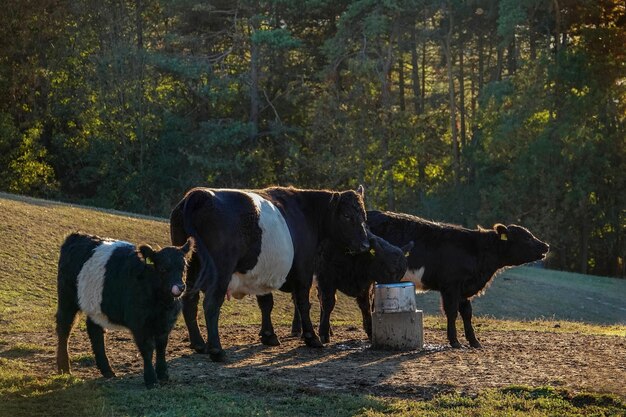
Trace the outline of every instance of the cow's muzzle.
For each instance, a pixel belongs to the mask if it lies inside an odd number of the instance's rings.
[[[171,289],[171,292],[174,297],[179,297],[184,291],[186,287],[184,284],[180,285],[181,284],[174,284]]]

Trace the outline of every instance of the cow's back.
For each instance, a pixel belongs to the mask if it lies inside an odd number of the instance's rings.
[[[170,215],[172,239],[174,243],[188,235],[196,237],[206,249],[206,255],[202,249],[199,256],[210,256],[212,260],[219,259],[218,264],[225,269],[234,269],[229,288],[229,292],[237,297],[247,294],[265,294],[282,286],[292,265],[294,254],[294,249],[290,231],[284,216],[268,196],[254,191],[222,189],[197,188],[190,191]]]
[[[95,248],[103,241],[95,236],[91,236],[80,233],[71,233],[65,240],[61,247],[58,268],[59,272],[58,279],[58,285],[64,285],[72,283],[75,285],[77,277],[82,267],[92,255]]]
[[[418,217],[399,213],[368,211],[367,223],[371,231],[396,246],[403,246],[413,239],[414,245],[408,258],[408,268],[403,280],[414,282],[417,289],[432,290],[440,290],[447,281],[454,279],[460,271],[471,271],[476,269],[478,245],[474,232],[456,225],[442,224],[425,220]]]

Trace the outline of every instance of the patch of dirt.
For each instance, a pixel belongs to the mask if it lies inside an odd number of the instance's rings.
[[[168,363],[172,384],[218,384],[226,378],[271,381],[295,387],[311,393],[326,391],[369,393],[377,396],[421,398],[430,398],[437,393],[453,391],[474,394],[486,388],[499,388],[515,384],[535,386],[548,384],[570,390],[613,393],[626,397],[626,339],[619,337],[513,331],[484,331],[478,334],[484,347],[480,349],[463,348],[454,350],[446,345],[445,331],[425,329],[426,347],[421,351],[396,352],[372,350],[362,331],[353,327],[335,326],[331,343],[322,349],[307,348],[299,338],[289,337],[287,327],[277,327],[277,333],[283,343],[275,348],[260,345],[257,326],[222,326],[221,339],[228,356],[226,363],[212,363],[208,356],[193,353],[189,347],[184,326],[177,326],[170,337],[168,349]],[[30,364],[33,371],[41,375],[55,373],[56,335],[41,333],[2,336],[8,343],[0,346],[0,357],[15,358],[15,354],[10,352],[10,346],[19,343],[39,344],[43,348],[39,351],[25,351],[19,359]],[[107,334],[107,351],[113,367],[119,377],[142,383],[142,361],[129,333],[112,331]],[[86,379],[102,378],[93,362],[84,358],[92,353],[86,332],[75,329],[70,342],[73,375]]]

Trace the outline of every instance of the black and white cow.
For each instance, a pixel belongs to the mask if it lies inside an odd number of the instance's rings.
[[[458,226],[431,222],[411,215],[388,212],[368,211],[368,226],[373,233],[382,237],[395,245],[401,245],[412,240],[415,244],[408,259],[408,270],[403,280],[414,282],[416,289],[435,290],[441,293],[443,309],[447,318],[447,336],[451,346],[457,348],[461,346],[457,338],[455,321],[459,312],[463,320],[465,335],[471,346],[477,348],[481,346],[475,335],[471,322],[472,314],[471,298],[481,294],[499,269],[509,266],[514,266],[543,259],[549,250],[549,246],[532,235],[530,231],[521,226],[496,224],[492,230],[483,229],[471,230]]]
[[[220,309],[226,295],[241,298],[247,294],[256,295],[259,306],[267,318],[262,324],[261,339],[264,344],[275,345],[279,343],[269,318],[273,305],[272,291],[278,289],[294,292],[298,309],[303,319],[304,339],[308,346],[318,347],[322,345],[313,329],[309,314],[310,307],[309,296],[313,272],[314,255],[320,242],[327,238],[340,242],[352,251],[362,252],[370,248],[365,226],[366,217],[363,202],[363,190],[338,192],[322,190],[305,190],[281,187],[273,187],[259,190],[239,190],[196,188],[189,191],[173,210],[170,217],[172,244],[179,245],[190,236],[195,238],[197,250],[192,260],[188,277],[189,282],[195,281],[194,287],[205,293],[204,310],[208,336],[206,345],[199,330],[197,320],[198,291],[189,292],[183,299],[183,313],[189,333],[191,345],[197,352],[208,352],[214,361],[224,360],[224,352],[219,341],[218,322]]]
[[[130,330],[143,358],[144,366],[144,382],[149,389],[159,381],[168,381],[168,375],[165,354],[169,334],[181,309],[180,298],[185,289],[186,258],[192,250],[192,240],[186,241],[182,247],[167,247],[157,251],[146,245],[136,247],[131,243],[78,233],[73,233],[67,237],[61,248],[58,269],[58,305],[56,320],[58,343],[56,360],[59,373],[70,373],[70,364],[68,352],[68,340],[77,313],[82,310],[87,316],[87,330],[98,367],[104,377],[115,377],[105,351],[104,328]],[[156,372],[152,363],[155,347],[156,351]]]
[[[319,330],[320,340],[327,344],[330,340],[330,316],[335,306],[337,290],[355,299],[362,314],[364,329],[370,339],[372,330],[370,295],[374,282],[386,284],[397,282],[405,275],[407,268],[407,255],[413,246],[413,242],[409,242],[401,248],[392,245],[385,240],[369,232],[370,251],[359,254],[346,253],[346,248],[331,241],[325,241],[318,252],[315,264],[315,273],[317,278],[318,296],[321,308]],[[300,327],[297,309],[294,314],[294,322],[292,326],[292,332],[297,332]]]

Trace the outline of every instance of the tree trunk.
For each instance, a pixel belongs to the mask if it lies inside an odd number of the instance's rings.
[[[461,149],[464,149],[466,145],[466,121],[465,100],[464,59],[464,43],[461,39],[459,42],[459,98],[460,124],[460,133]]]
[[[502,70],[504,57],[504,53],[503,49],[499,44],[497,47],[496,65],[492,79],[494,81],[501,81],[502,77]]]
[[[395,35],[397,32],[397,23],[392,29],[389,41],[384,55],[385,55],[382,65],[383,70],[381,76],[381,103],[382,127],[381,125],[382,137],[383,163],[382,163],[385,179],[387,199],[387,206],[388,210],[395,210],[395,193],[393,180],[394,172],[393,159],[390,151],[391,127],[390,128],[392,114],[391,109],[391,73],[393,62],[393,48]]]
[[[404,112],[406,107],[405,104],[405,88],[404,65],[404,61],[402,55],[402,51],[400,51],[400,55],[398,61],[398,67],[399,89],[399,98],[400,110]]]
[[[589,222],[584,215],[580,230],[581,231],[580,248],[580,268],[579,272],[582,274],[588,274],[589,249]]]
[[[452,143],[453,168],[454,182],[455,187],[458,187],[460,180],[460,157],[457,128],[456,123],[456,104],[453,73],[452,50],[453,17],[452,14],[451,7],[450,5],[448,10],[449,22],[449,28],[443,40],[443,49],[445,56],[446,66],[448,79],[449,97],[449,118]]]
[[[250,28],[250,117],[249,115],[250,128],[249,139],[255,139],[259,130],[259,109],[260,105],[259,92],[259,67],[260,49],[258,44],[251,39],[258,28],[258,23],[253,21],[252,22]]]
[[[484,60],[483,41],[484,39],[482,33],[479,32],[478,37],[478,42],[477,46],[478,52],[478,93],[482,92],[484,81]]]
[[[515,73],[516,69],[516,45],[515,36],[513,36],[513,38],[509,44],[507,51],[507,67],[508,73],[509,75],[513,75]]]
[[[135,17],[137,42],[136,46],[137,58],[137,81],[138,85],[137,98],[137,108],[136,131],[137,140],[139,143],[139,192],[142,193],[145,188],[143,185],[144,174],[145,146],[144,120],[145,116],[144,103],[145,88],[144,81],[144,52],[143,29],[143,12],[144,6],[142,0],[136,0],[135,7],[136,16]]]
[[[529,31],[529,51],[530,61],[533,62],[536,60],[537,56],[536,51],[537,47],[536,42],[537,44],[537,36],[535,30],[531,27]]]
[[[411,63],[412,71],[411,69],[414,109],[414,113],[419,114],[422,112],[421,101],[420,81],[418,64],[417,51],[417,45],[416,28],[414,23],[411,29]]]
[[[421,54],[422,59],[421,72],[422,73],[421,80],[421,87],[420,107],[422,114],[425,109],[425,105],[426,77],[426,44],[425,40],[422,44],[422,56]]]

